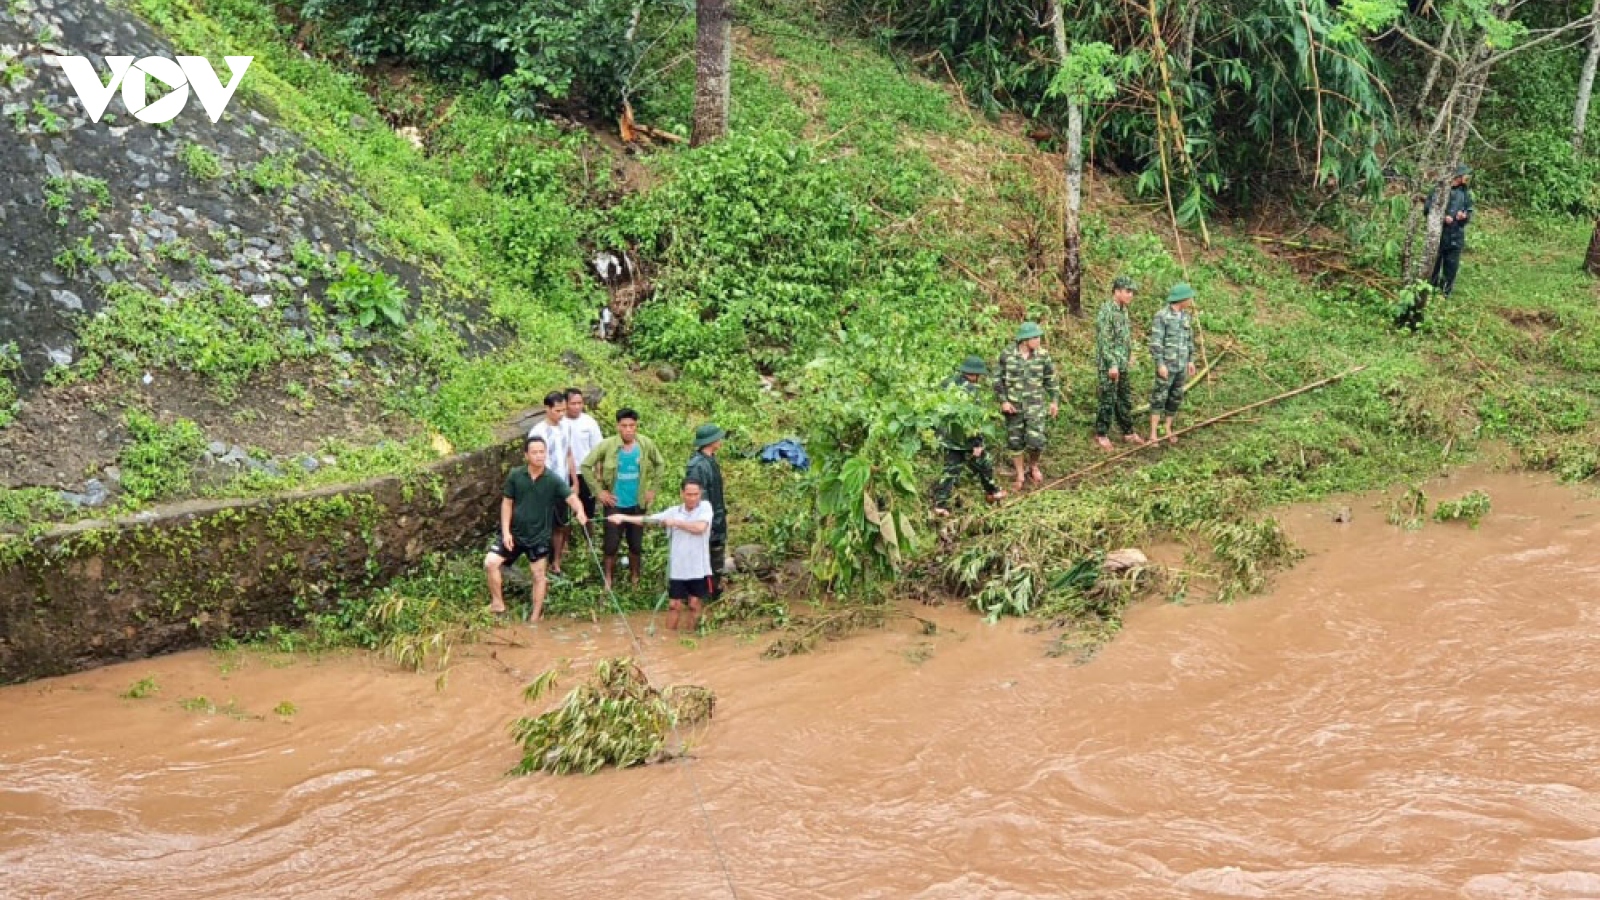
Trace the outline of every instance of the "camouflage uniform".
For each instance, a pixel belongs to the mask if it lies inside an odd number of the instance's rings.
[[[1105,437],[1113,421],[1125,433],[1133,433],[1135,429],[1131,415],[1131,393],[1129,373],[1131,350],[1131,325],[1126,307],[1109,298],[1099,310],[1096,320],[1096,356],[1098,380],[1098,400],[1094,435]],[[1113,382],[1108,373],[1112,368],[1119,369],[1119,378]]]
[[[1150,333],[1149,346],[1158,369],[1150,400],[1150,415],[1164,413],[1169,417],[1176,415],[1183,399],[1187,378],[1187,368],[1194,358],[1193,318],[1191,313],[1174,309],[1170,304],[1157,311]],[[1160,378],[1159,366],[1167,367],[1168,378]]]
[[[944,453],[943,475],[934,490],[933,498],[936,509],[947,506],[964,467],[970,469],[979,480],[986,494],[992,497],[1000,491],[995,479],[992,458],[987,452],[974,457],[973,449],[985,447],[982,435],[964,437],[954,432],[954,427],[946,427],[939,432]],[[969,381],[958,372],[940,384],[941,389],[962,389],[975,401],[980,397],[980,385]]]
[[[1041,348],[1025,359],[1014,344],[1001,354],[994,389],[1000,401],[1012,403],[1018,412],[1006,416],[1007,449],[1013,452],[1027,450],[1033,453],[1041,452],[1045,444],[1045,431],[1049,405],[1059,401],[1060,389],[1056,369],[1049,354]]]

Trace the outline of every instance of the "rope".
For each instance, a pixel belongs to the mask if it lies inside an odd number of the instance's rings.
[[[729,894],[734,900],[738,900],[739,896],[728,862],[716,834],[714,826],[693,770],[693,757],[686,755],[683,770],[688,778],[703,825],[724,878]],[[613,606],[617,617],[624,625],[642,669],[644,657],[644,648],[627,617],[613,589],[602,580],[602,585]],[[583,531],[597,572],[603,573],[603,567],[587,524],[584,524]],[[672,726],[674,738],[681,746],[682,740],[675,720]],[[652,628],[654,623],[654,614],[652,614]]]

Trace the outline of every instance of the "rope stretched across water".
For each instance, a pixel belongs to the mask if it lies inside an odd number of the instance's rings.
[[[684,771],[688,778],[703,825],[725,880],[729,895],[736,900],[739,896],[728,862],[721,846],[693,770],[693,756],[684,755]],[[611,602],[617,617],[623,624],[632,644],[641,669],[644,669],[644,649],[610,584],[602,580],[604,590]],[[583,532],[597,571],[605,572],[587,523],[583,527]],[[681,745],[682,741],[674,716],[672,728],[674,739]]]

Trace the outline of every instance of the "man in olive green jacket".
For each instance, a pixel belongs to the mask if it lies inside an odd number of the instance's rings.
[[[618,434],[603,440],[587,455],[582,464],[583,475],[596,491],[596,496],[604,508],[603,570],[606,587],[612,587],[617,556],[623,537],[627,537],[629,548],[628,562],[634,587],[640,583],[642,568],[642,525],[612,523],[612,515],[642,516],[653,502],[659,475],[666,463],[653,441],[638,433],[638,414],[630,408],[621,408],[616,415]]]

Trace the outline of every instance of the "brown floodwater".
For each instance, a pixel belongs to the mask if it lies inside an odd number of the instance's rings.
[[[693,762],[587,776],[506,778],[518,755],[507,734],[525,680],[559,656],[586,659],[627,647],[616,622],[507,631],[527,647],[477,646],[457,662],[444,687],[363,656],[288,661],[193,652],[0,690],[0,895],[9,898],[729,898],[712,835],[741,898],[1596,898],[1600,883],[1600,503],[1572,490],[1519,476],[1463,475],[1428,488],[1436,498],[1487,488],[1495,509],[1479,529],[1433,523],[1411,534],[1386,525],[1376,497],[1355,499],[1353,523],[1333,524],[1328,503],[1281,516],[1310,556],[1265,595],[1226,606],[1146,603],[1130,613],[1124,632],[1087,666],[1042,656],[1047,638],[1010,623],[992,627],[959,610],[932,611],[943,633],[925,638],[907,623],[826,646],[814,655],[763,662],[760,644],[719,637],[692,646],[649,638],[646,666],[656,680],[704,683],[720,695],[715,721],[699,735]],[[187,711],[177,700],[202,695],[236,715]],[[147,674],[161,691],[140,701],[118,695]],[[271,712],[283,700],[298,708],[286,719]]]

